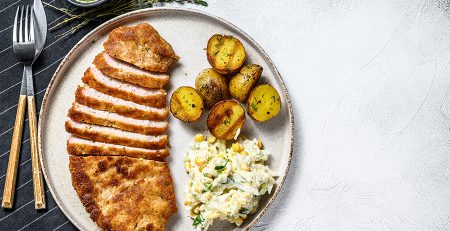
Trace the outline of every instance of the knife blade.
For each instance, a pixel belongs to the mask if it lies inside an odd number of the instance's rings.
[[[36,51],[36,57],[38,56],[43,49],[46,41],[47,29],[47,21],[45,11],[42,3],[41,0],[34,0],[33,7],[35,18],[35,31]]]

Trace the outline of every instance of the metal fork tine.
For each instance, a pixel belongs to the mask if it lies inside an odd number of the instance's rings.
[[[24,37],[24,41],[29,41],[29,5],[27,5],[25,9],[25,19],[24,17],[25,22]]]
[[[30,8],[30,14],[31,12],[30,21],[30,41],[34,43],[35,42],[35,38],[34,31],[35,30],[34,25],[35,16],[34,18],[34,12],[33,8]]]
[[[18,22],[18,18],[20,7],[21,6],[18,6],[16,11],[15,20],[14,18],[13,33],[13,43],[17,43],[18,41],[17,26]]]
[[[23,18],[24,8],[22,5],[21,8],[20,20],[19,29],[19,43],[22,42],[23,42]]]

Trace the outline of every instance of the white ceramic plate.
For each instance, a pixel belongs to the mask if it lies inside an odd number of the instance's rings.
[[[293,132],[293,115],[288,94],[281,77],[270,59],[258,44],[241,30],[223,19],[194,10],[159,8],[136,11],[118,17],[103,24],[84,37],[66,56],[54,74],[44,98],[40,115],[39,132],[39,141],[43,172],[50,191],[60,208],[76,227],[82,230],[94,230],[99,229],[89,217],[71,184],[71,179],[68,167],[68,154],[66,150],[66,141],[69,137],[64,128],[64,123],[67,119],[67,113],[74,99],[74,93],[81,80],[84,72],[92,62],[96,54],[102,51],[104,42],[108,33],[114,28],[124,25],[131,25],[142,22],[147,22],[154,26],[163,37],[171,44],[175,51],[181,58],[178,64],[174,65],[170,73],[170,83],[167,87],[169,98],[174,90],[183,85],[194,86],[195,78],[200,71],[210,66],[206,58],[205,50],[208,39],[214,34],[218,33],[236,36],[244,44],[247,54],[249,63],[255,63],[261,65],[264,69],[262,76],[258,83],[269,83],[275,87],[280,94],[282,103],[281,111],[277,117],[265,123],[258,123],[247,117],[242,133],[249,138],[259,137],[267,148],[274,154],[268,162],[270,166],[278,175],[276,185],[271,194],[263,197],[257,213],[248,217],[242,226],[238,228],[234,225],[224,222],[216,222],[210,230],[247,230],[261,217],[280,190],[288,170],[292,154]],[[174,182],[178,211],[170,220],[167,230],[192,230],[192,221],[188,216],[183,204],[184,198],[184,188],[188,182],[188,177],[184,170],[182,158],[195,133],[207,133],[205,118],[207,111],[198,122],[191,124],[184,124],[170,115],[168,119],[170,123],[168,133],[171,145],[171,156],[166,159],[169,163]]]

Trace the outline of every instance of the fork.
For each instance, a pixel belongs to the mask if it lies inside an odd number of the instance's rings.
[[[30,137],[33,181],[35,204],[35,209],[45,209],[45,197],[42,176],[40,169],[37,138],[37,125],[35,103],[32,70],[32,65],[37,56],[34,29],[34,15],[33,8],[28,5],[26,6],[19,6],[17,9],[13,29],[13,48],[18,60],[24,65],[24,70],[18,106],[16,116],[13,136],[10,153],[2,203],[2,207],[7,208],[12,208],[14,197],[14,192],[16,180],[19,155],[22,135],[25,106],[28,101],[28,116],[30,131]]]

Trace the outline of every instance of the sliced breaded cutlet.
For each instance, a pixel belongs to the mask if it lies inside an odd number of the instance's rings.
[[[78,122],[98,125],[116,128],[126,131],[134,132],[147,135],[155,135],[164,133],[167,129],[168,125],[168,121],[161,121],[141,120],[123,116],[115,113],[93,109],[75,102],[69,110],[68,116],[74,121]]]
[[[133,84],[121,81],[107,76],[103,74],[94,66],[92,66],[86,71],[82,80],[85,84],[96,90],[105,94],[109,95],[139,104],[148,106],[157,107],[164,107],[165,103],[166,95],[166,91],[162,89],[150,89],[146,88]]]
[[[66,131],[76,136],[97,142],[101,142],[122,145],[132,147],[152,149],[163,149],[167,147],[167,135],[146,135],[124,131],[118,129],[83,123],[79,123],[74,121],[70,119],[71,120],[66,121],[65,126]]]
[[[84,156],[91,155],[120,156],[124,156],[136,158],[142,158],[154,160],[158,160],[163,161],[166,156],[170,155],[168,149],[158,149],[156,150],[140,148],[126,146],[93,141],[84,139],[77,137],[70,137],[67,141],[67,150],[70,155]]]
[[[69,161],[69,166],[72,178],[72,184],[80,199],[90,216],[98,225],[102,230],[123,231],[127,230],[140,231],[146,230],[159,231],[164,230],[170,216],[177,211],[173,183],[167,163],[143,159],[113,156],[70,156]]]
[[[155,89],[159,89],[166,85],[169,81],[169,76],[168,74],[152,72],[144,70],[120,60],[112,57],[105,52],[102,52],[96,56],[93,63],[102,73],[113,78],[127,82],[139,85],[143,87]]]
[[[145,70],[159,72],[167,72],[171,64],[179,59],[170,44],[163,38],[159,34],[152,26],[146,23],[142,23],[134,26],[121,26],[111,31],[106,42],[103,44],[106,52],[113,57],[132,64]]]
[[[139,104],[114,97],[100,92],[88,86],[79,86],[75,94],[75,98],[77,103],[99,110],[107,111],[119,114],[124,116],[133,118],[138,119],[143,119],[160,121],[166,119],[168,112],[168,108],[166,107],[161,108],[151,107]]]

